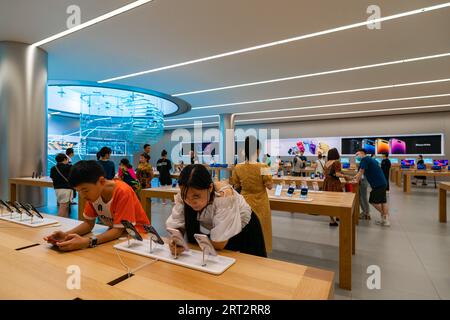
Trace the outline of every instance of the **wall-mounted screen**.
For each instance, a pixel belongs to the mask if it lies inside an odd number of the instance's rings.
[[[443,155],[443,134],[431,134],[427,135],[408,135],[388,136],[356,137],[350,137],[342,138],[342,155],[354,155],[359,148],[364,148],[368,154],[373,154],[380,155],[386,153],[394,155],[417,155],[421,154],[428,155]]]
[[[333,148],[337,148],[340,153],[341,149],[341,142],[339,137],[324,137],[322,138],[302,138],[282,139],[278,139],[277,141],[269,139],[267,141],[267,149],[266,149],[269,154],[276,154],[277,144],[278,141],[279,155],[282,156],[294,156],[298,152],[304,152],[304,156],[312,156],[320,154],[327,155],[328,151]]]

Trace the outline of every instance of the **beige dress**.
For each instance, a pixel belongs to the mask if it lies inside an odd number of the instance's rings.
[[[267,253],[272,251],[272,224],[269,200],[265,184],[272,181],[272,176],[270,172],[270,168],[265,164],[261,163],[249,163],[247,162],[236,165],[233,171],[230,180],[230,182],[236,189],[241,188],[241,194],[250,206],[252,210],[258,217],[261,224],[265,242],[266,249]]]

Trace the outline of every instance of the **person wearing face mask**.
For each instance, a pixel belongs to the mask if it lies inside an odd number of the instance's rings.
[[[360,162],[360,168],[354,179],[356,182],[360,182],[363,175],[364,175],[372,189],[369,198],[369,203],[379,211],[381,215],[381,219],[376,221],[377,224],[386,227],[390,227],[389,215],[389,211],[386,194],[387,182],[382,170],[377,161],[370,157],[366,156],[366,152],[365,149],[359,149],[355,156]]]
[[[265,257],[267,256],[261,226],[257,217],[243,197],[234,190],[227,184],[214,184],[208,171],[202,164],[193,164],[184,168],[180,174],[179,180],[180,192],[175,197],[175,205],[166,223],[167,228],[178,229],[182,234],[187,236],[188,242],[197,243],[193,235],[199,233],[208,235],[215,249],[220,250],[225,249]],[[169,245],[171,252],[179,254],[185,250],[171,241]],[[228,195],[223,194],[228,190]]]

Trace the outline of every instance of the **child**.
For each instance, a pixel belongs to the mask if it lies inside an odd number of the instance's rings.
[[[65,217],[69,217],[70,209],[70,203],[73,196],[73,192],[69,183],[68,179],[70,170],[72,166],[69,163],[68,157],[65,154],[61,153],[56,155],[55,159],[57,164],[51,168],[50,176],[53,182],[53,186],[55,190],[58,206],[58,216]]]
[[[196,243],[194,234],[201,233],[209,235],[213,245],[217,250],[226,249],[266,257],[266,252],[262,230],[258,219],[242,196],[235,191],[228,184],[220,188],[220,182],[215,185],[207,169],[201,164],[187,166],[180,174],[179,183],[181,191],[175,198],[175,205],[166,223],[166,227],[177,229],[186,234],[189,242]],[[181,253],[185,249],[177,246],[173,243],[169,243],[171,251]],[[220,191],[224,193],[225,189],[231,189],[230,196],[220,196]]]
[[[75,164],[70,171],[69,182],[86,201],[86,205],[84,211],[84,222],[76,227],[68,231],[57,231],[50,235],[44,238],[44,240],[50,242],[54,239],[58,240],[56,244],[61,251],[69,251],[91,247],[95,247],[99,244],[114,240],[122,236],[124,228],[120,220],[126,220],[134,224],[139,232],[144,232],[143,225],[150,223],[133,189],[123,182],[119,180],[106,180],[103,168],[95,161],[80,161]],[[82,237],[91,232],[98,217],[104,225],[110,226],[108,230],[98,236]]]
[[[168,186],[172,185],[172,180],[171,176],[170,171],[172,168],[171,160],[167,159],[167,152],[168,151],[164,150],[161,153],[161,157],[162,158],[157,161],[157,169],[159,173],[159,181],[161,186]],[[166,204],[165,200],[164,198],[162,204],[164,205]]]
[[[123,181],[133,188],[134,192],[135,191],[138,195],[141,188],[140,189],[140,184],[133,169],[133,168],[128,159],[124,158],[120,162],[118,173],[118,175],[119,179]]]
[[[148,154],[144,153],[140,155],[140,158],[138,167],[136,171],[136,175],[142,189],[149,188],[151,187],[151,179],[152,181],[154,175],[152,166],[149,163],[150,157]]]

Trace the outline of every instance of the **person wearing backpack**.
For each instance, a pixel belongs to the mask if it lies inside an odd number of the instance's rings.
[[[73,196],[73,189],[72,189],[68,179],[70,171],[72,165],[69,164],[69,160],[65,153],[58,153],[55,158],[57,164],[51,168],[50,172],[50,176],[53,182],[53,187],[54,187],[58,205],[58,216],[65,217],[69,217],[70,209],[70,203]]]

